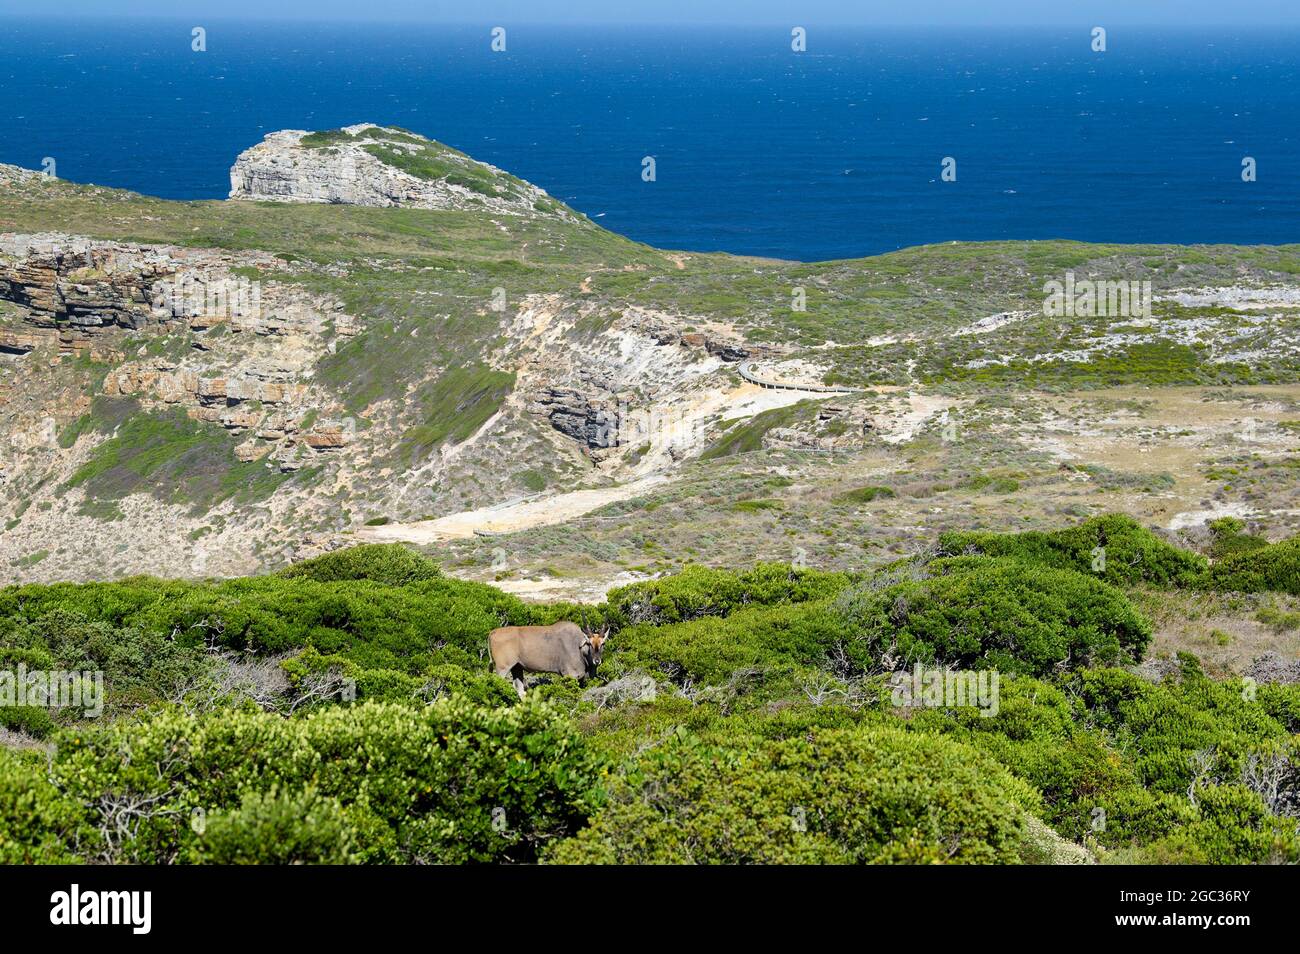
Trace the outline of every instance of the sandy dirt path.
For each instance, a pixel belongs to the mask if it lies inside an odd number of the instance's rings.
[[[640,495],[655,486],[668,481],[665,475],[655,475],[622,485],[573,491],[557,495],[513,501],[458,513],[432,520],[362,528],[357,535],[371,542],[406,542],[419,544],[472,537],[477,530],[488,534],[507,533],[554,524],[583,515],[608,504]]]
[[[704,448],[704,420],[722,416],[748,418],[762,412],[806,399],[808,395],[800,392],[767,390],[748,383],[723,391],[707,393],[692,405],[674,409],[674,431],[659,437],[663,446],[656,445],[637,468],[640,472],[632,481],[614,486],[578,490],[552,495],[508,501],[430,520],[360,528],[357,535],[369,542],[400,542],[424,544],[451,539],[465,539],[480,534],[502,534],[560,523],[586,514],[608,504],[637,496],[670,480],[676,463],[668,452],[670,443],[677,454],[696,454]]]

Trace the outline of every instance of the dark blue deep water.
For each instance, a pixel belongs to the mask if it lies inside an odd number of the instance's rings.
[[[791,53],[788,28],[609,29],[508,26],[506,53],[489,50],[489,28],[207,22],[208,52],[190,51],[190,22],[0,20],[0,160],[37,168],[45,156],[56,157],[60,177],[177,198],[224,198],[234,155],[276,128],[330,128],[361,121],[402,126],[437,138],[535,182],[613,230],[658,246],[815,260],[859,255],[937,241],[1059,237],[1093,241],[1279,243],[1300,241],[1300,33],[1112,29],[1105,54],[1091,52],[1087,23],[1074,30],[876,31],[809,26],[809,52]],[[641,182],[641,159],[656,156],[658,182]],[[1241,181],[1242,157],[1258,160],[1258,182]],[[944,156],[957,159],[957,182],[939,181]]]

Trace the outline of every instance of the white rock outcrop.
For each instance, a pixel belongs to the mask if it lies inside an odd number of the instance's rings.
[[[503,214],[572,216],[566,208],[533,185],[439,143],[402,130],[359,123],[334,132],[313,134],[300,130],[284,130],[268,134],[263,141],[240,154],[231,170],[231,199],[453,210],[486,210]]]
[[[0,185],[11,186],[25,185],[35,181],[47,178],[44,173],[9,164],[0,163]]]

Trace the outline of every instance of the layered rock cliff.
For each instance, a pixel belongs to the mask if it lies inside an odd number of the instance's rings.
[[[305,431],[298,425],[309,415],[319,417],[320,408],[310,392],[311,368],[332,342],[356,335],[362,327],[336,300],[311,294],[273,277],[286,266],[271,255],[114,242],[50,233],[0,235],[0,299],[19,306],[20,320],[0,326],[0,351],[23,355],[42,348],[52,354],[83,356],[109,366],[97,392],[106,397],[134,397],[145,406],[179,406],[194,420],[219,424],[236,435],[248,433],[251,442],[240,450],[245,460],[273,455],[290,467],[298,445],[320,448],[342,445],[337,424]],[[187,352],[164,346],[189,340]]]

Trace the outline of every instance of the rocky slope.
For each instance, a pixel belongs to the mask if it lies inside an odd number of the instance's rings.
[[[358,314],[346,301],[371,267],[384,288],[420,269],[392,257],[315,261],[265,248],[234,249],[117,240],[63,232],[3,231],[0,238],[0,504],[6,512],[0,563],[19,579],[53,579],[140,572],[174,575],[244,572],[338,545],[367,519],[437,515],[535,492],[537,481],[602,487],[660,459],[630,446],[648,443],[644,408],[690,403],[733,387],[734,362],[751,353],[740,336],[721,323],[700,331],[684,316],[642,309],[612,310],[569,293],[523,294],[510,309],[468,303],[458,312],[480,330],[468,335],[440,327],[450,314],[405,315],[399,327],[369,300]],[[408,134],[361,124],[327,135],[324,147],[302,132],[277,133],[239,157],[232,171],[233,195],[335,207],[401,205],[444,212],[507,216],[585,229],[584,220],[524,182]],[[134,197],[62,183],[5,166],[0,196],[13,204],[67,199],[79,210]],[[416,177],[368,151],[372,145],[432,156],[490,181]],[[363,401],[358,378],[390,358],[394,367]],[[414,280],[409,302],[443,295],[435,278]],[[365,333],[371,324],[406,343],[375,342]],[[480,377],[495,382],[484,396],[473,391]],[[275,229],[278,212],[255,213]]]
[[[75,579],[147,572],[170,576],[251,573],[371,535],[441,547],[457,570],[537,594],[583,593],[687,559],[815,558],[837,565],[902,551],[919,526],[1029,524],[1117,506],[1165,523],[1229,508],[1286,523],[1300,506],[1285,462],[1296,455],[1300,406],[1286,386],[1299,380],[1297,249],[1005,243],[939,246],[870,259],[809,265],[648,249],[605,231],[520,179],[404,130],[361,124],[325,133],[277,132],[239,157],[231,173],[233,202],[173,203],[0,166],[0,567],[12,579]],[[1038,289],[1065,271],[1154,281],[1156,320],[1044,318]],[[1097,397],[1103,385],[1182,395],[1157,414],[1146,397]],[[1249,384],[1284,389],[1239,400],[1231,389]],[[1161,486],[1160,499],[1126,489]]]
[[[269,277],[286,266],[270,255],[234,255],[214,250],[118,243],[52,233],[0,235],[0,297],[20,308],[20,318],[0,332],[0,350],[21,356],[35,351],[54,356],[84,356],[106,366],[99,393],[108,397],[137,397],[144,407],[172,405],[184,408],[192,419],[218,423],[235,434],[266,442],[246,450],[251,459],[275,451],[289,456],[298,444],[321,448],[339,445],[338,425],[323,424],[301,433],[298,425],[310,411],[321,410],[309,400],[311,367],[335,339],[345,339],[361,331],[361,322],[344,312],[339,301],[312,295]],[[189,339],[190,350],[173,355],[155,354],[151,344]],[[251,281],[238,271],[252,268],[269,278]]]
[[[310,133],[301,129],[272,132],[263,141],[240,154],[231,170],[231,199],[321,203],[444,210],[483,211],[516,215],[573,214],[537,187],[446,146],[404,130],[368,124],[359,124],[328,132]]]

